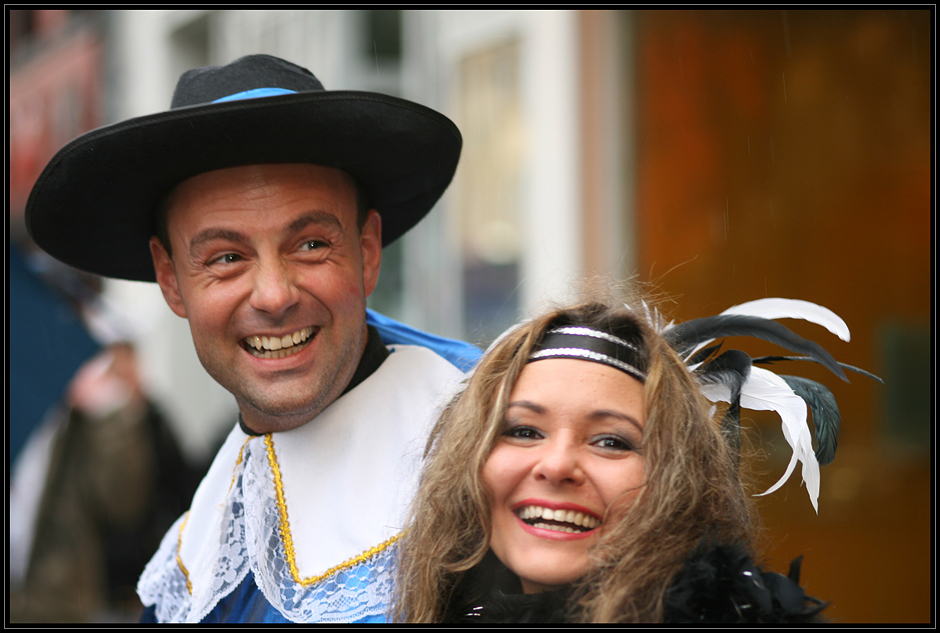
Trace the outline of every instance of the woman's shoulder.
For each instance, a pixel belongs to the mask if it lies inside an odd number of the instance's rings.
[[[763,570],[754,560],[748,548],[742,544],[718,544],[706,536],[688,557],[666,593],[663,606],[663,622],[671,624],[774,623],[809,623],[821,621],[820,614],[827,604],[806,594],[799,583],[800,559],[793,561],[787,576]],[[489,552],[482,562],[466,573],[454,592],[444,622],[469,624],[512,623],[562,623],[571,621],[572,587],[539,594],[522,594],[518,579]]]

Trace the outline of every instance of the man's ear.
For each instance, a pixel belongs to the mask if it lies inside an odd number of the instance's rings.
[[[375,209],[370,209],[361,232],[360,241],[363,265],[363,278],[365,293],[367,297],[371,295],[377,283],[381,266],[382,248],[382,238],[381,217]]]
[[[153,236],[150,240],[150,248],[157,280],[166,301],[173,312],[184,319],[188,317],[181,296],[172,260],[163,245],[157,237]]]

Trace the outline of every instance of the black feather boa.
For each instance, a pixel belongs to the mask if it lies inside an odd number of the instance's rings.
[[[818,599],[806,595],[799,585],[800,558],[791,564],[788,576],[760,570],[744,547],[739,545],[717,545],[709,540],[704,540],[693,552],[667,592],[664,605],[664,619],[666,623],[680,624],[697,623],[795,623],[818,622],[820,612],[827,606]],[[571,594],[571,588],[537,594],[523,594],[518,578],[490,552],[481,563],[467,573],[456,588],[444,621],[450,623],[565,623],[571,621],[568,600]]]
[[[799,583],[800,557],[792,562],[788,576],[760,570],[743,545],[716,545],[709,541],[703,541],[689,557],[667,593],[664,606],[664,618],[667,623],[797,623],[814,622],[826,605],[817,599],[806,595]]]

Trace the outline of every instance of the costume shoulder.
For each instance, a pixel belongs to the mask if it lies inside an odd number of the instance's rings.
[[[250,618],[269,623],[281,618],[293,622],[367,622],[383,617],[391,598],[393,547],[416,484],[424,440],[442,405],[464,377],[462,372],[425,346],[392,345],[389,356],[374,372],[305,425],[286,431],[251,437],[235,426],[195,495],[190,511],[169,531],[137,587],[144,605],[155,605],[154,617],[161,622],[240,621]]]
[[[463,372],[469,371],[479,359],[482,353],[477,347],[465,342],[438,336],[420,331],[372,310],[367,309],[367,323],[371,325],[377,329],[383,342],[387,345],[414,345],[428,348],[447,360]]]
[[[788,576],[761,570],[743,545],[719,545],[704,539],[688,559],[667,593],[664,606],[664,621],[670,623],[809,623],[822,621],[819,615],[826,605],[822,601],[807,595],[799,584],[800,558],[792,563]]]

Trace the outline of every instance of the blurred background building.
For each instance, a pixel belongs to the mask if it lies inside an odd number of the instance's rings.
[[[933,14],[930,10],[514,11],[280,10],[8,10],[10,85],[10,214],[12,239],[23,240],[22,213],[29,190],[48,158],[69,139],[96,126],[167,109],[176,80],[184,70],[263,51],[310,68],[327,88],[380,91],[416,101],[450,115],[464,134],[464,150],[454,183],[428,218],[384,254],[381,279],[371,307],[419,328],[485,345],[501,330],[549,300],[565,298],[573,283],[593,273],[651,282],[671,300],[664,305],[678,321],[706,315],[754,298],[778,296],[817,301],[841,315],[852,329],[852,343],[842,343],[815,326],[795,322],[794,330],[821,341],[838,359],[883,376],[884,386],[853,375],[850,386],[809,367],[804,374],[830,384],[842,410],[843,426],[836,462],[823,468],[819,515],[814,514],[796,476],[779,492],[759,500],[767,525],[767,561],[779,571],[804,554],[803,583],[811,594],[832,602],[827,614],[837,622],[929,622],[932,617],[932,177]],[[201,370],[185,323],[168,310],[155,284],[105,281],[105,297],[132,325],[149,392],[166,408],[189,458],[203,459],[235,419],[235,401]],[[773,483],[790,457],[775,417],[753,415],[752,440],[769,454],[755,473],[757,489]]]

